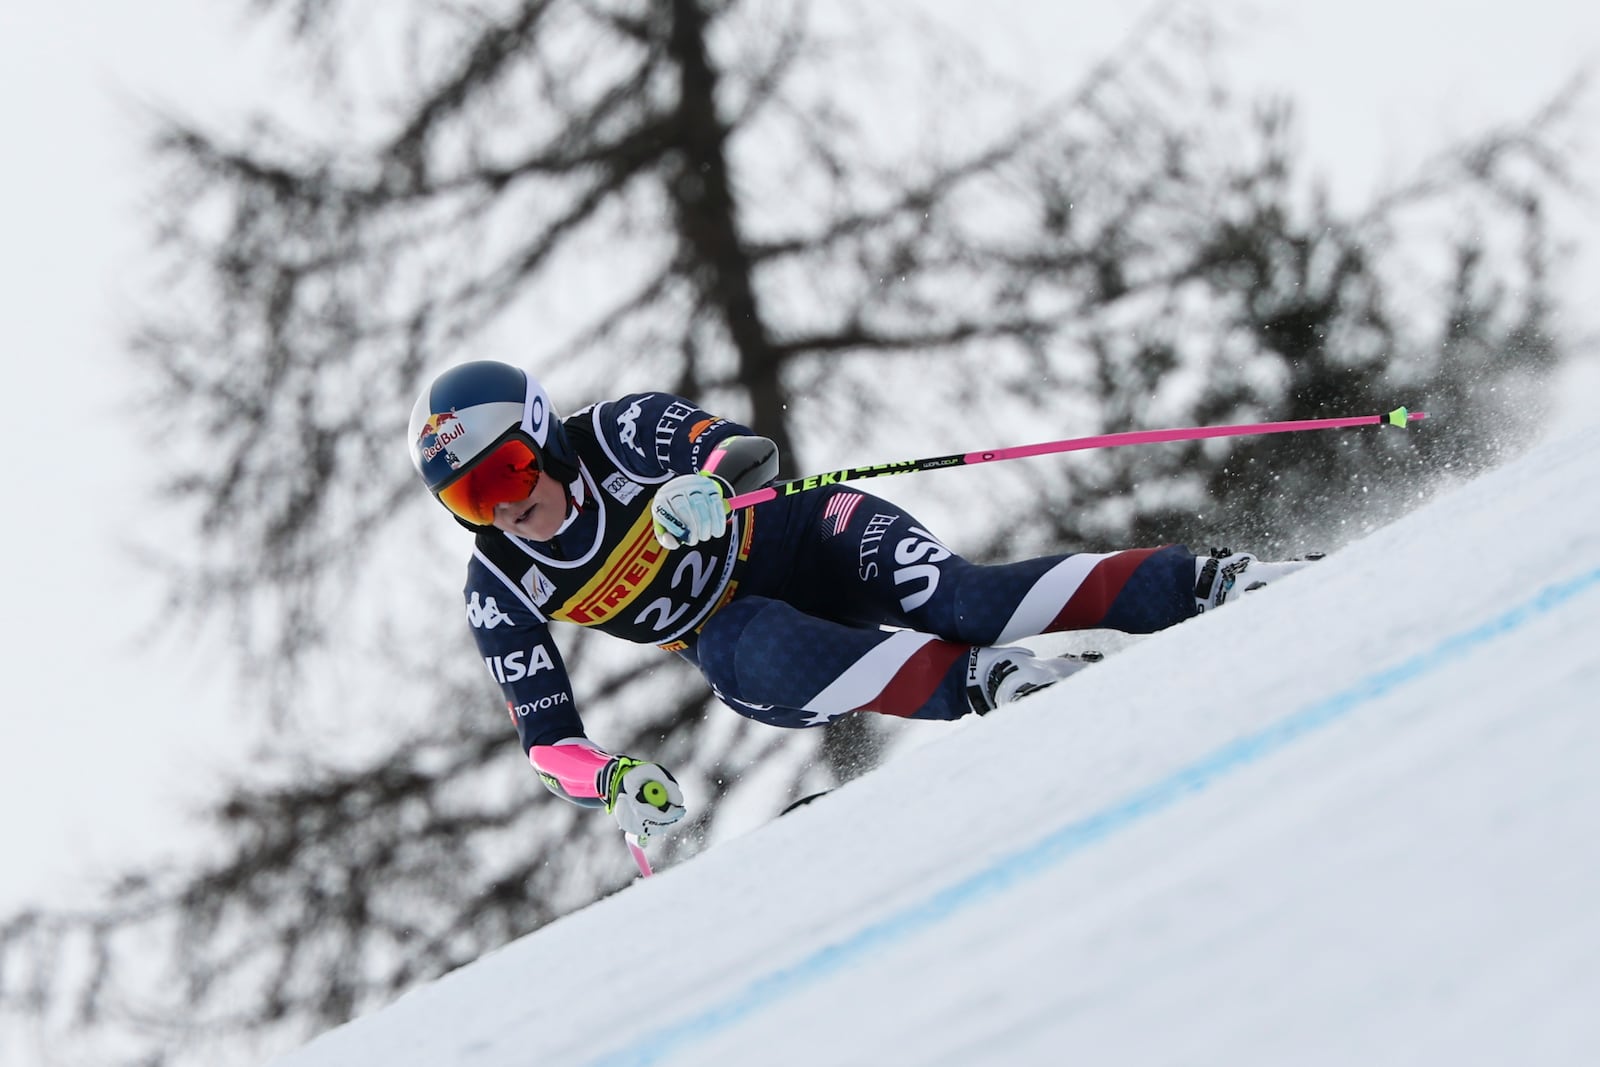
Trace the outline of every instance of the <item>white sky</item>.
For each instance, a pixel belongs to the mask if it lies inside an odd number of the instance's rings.
[[[141,649],[133,638],[160,613],[156,584],[131,572],[121,546],[133,536],[181,536],[148,494],[165,446],[122,418],[133,373],[118,347],[129,303],[124,278],[138,264],[141,147],[118,94],[131,91],[209,114],[244,102],[263,84],[260,42],[245,48],[239,0],[153,0],[127,5],[60,0],[0,6],[0,121],[7,161],[0,189],[0,297],[11,370],[8,434],[17,456],[4,548],[8,640],[4,644],[5,713],[0,718],[0,807],[7,861],[0,870],[0,906],[71,893],[113,860],[149,856],[175,845],[171,815],[182,799],[207,795],[205,785],[228,761],[243,758],[242,731],[224,685],[193,644],[171,641]],[[1357,198],[1455,135],[1522,115],[1558,88],[1578,63],[1600,59],[1600,8],[1577,0],[1525,0],[1518,4],[1433,0],[1224,0],[1246,28],[1228,73],[1237,86],[1281,88],[1298,102],[1310,155],[1341,198]],[[1079,65],[1122,37],[1144,7],[1108,0],[1067,5],[1055,0],[990,0],[965,32],[1013,69],[1037,69],[1041,84],[1075,85]],[[1600,283],[1600,217],[1593,208],[1569,219],[1569,236],[1584,248],[1569,291],[1588,294]],[[966,0],[902,0],[964,23],[975,8]],[[1581,170],[1600,190],[1600,146],[1589,144]]]

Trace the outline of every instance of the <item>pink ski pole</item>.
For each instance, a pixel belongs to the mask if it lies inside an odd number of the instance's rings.
[[[651,866],[638,837],[632,833],[625,833],[625,841],[630,852],[643,877],[650,877],[653,873]]]
[[[732,497],[728,502],[730,510],[843,482],[1097,448],[1376,425],[1389,425],[1402,428],[1428,415],[1399,407],[1385,414],[1206,427],[1175,428],[1122,432],[1033,444],[849,468],[781,482]]]

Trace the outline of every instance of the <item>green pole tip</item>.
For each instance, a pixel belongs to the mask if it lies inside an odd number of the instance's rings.
[[[1409,413],[1407,407],[1401,406],[1391,411],[1385,416],[1385,420],[1390,424],[1395,426],[1404,428],[1407,424],[1409,420]]]

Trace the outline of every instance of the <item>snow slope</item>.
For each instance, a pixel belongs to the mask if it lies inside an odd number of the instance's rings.
[[[947,734],[828,797],[551,925],[279,1060],[280,1067],[509,1067],[526,1064],[1423,1064],[1600,1064],[1600,460],[1595,433],[1543,447],[1241,603],[1140,642],[1065,683],[984,720],[927,727]]]

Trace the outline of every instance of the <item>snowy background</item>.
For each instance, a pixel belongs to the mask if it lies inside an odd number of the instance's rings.
[[[1600,1063],[1600,703],[1600,423],[1591,423],[1239,603],[1134,644],[1066,682],[982,720],[971,720],[804,808],[613,895],[273,1062],[279,1067],[511,1067],[524,1064],[963,1064],[982,1063],[1571,1065]]]

